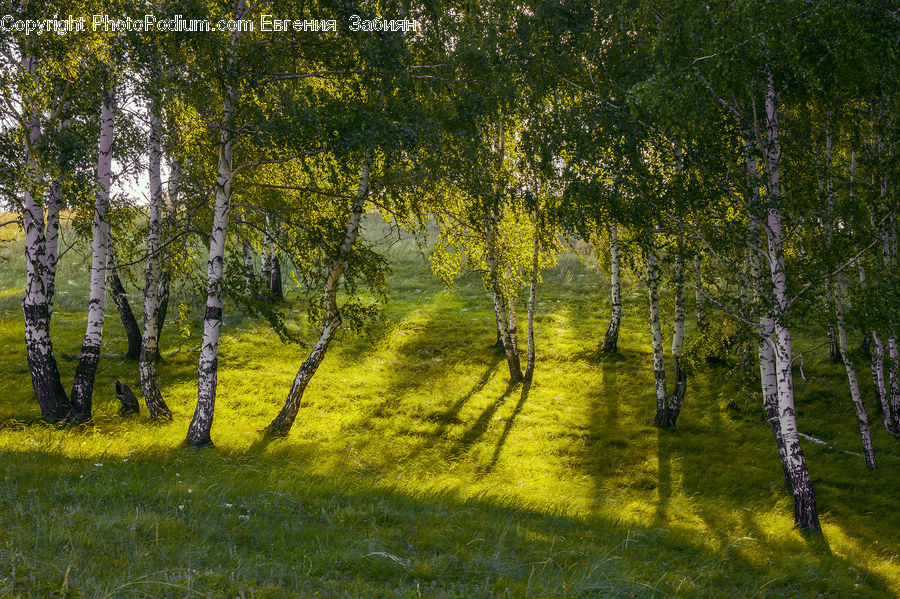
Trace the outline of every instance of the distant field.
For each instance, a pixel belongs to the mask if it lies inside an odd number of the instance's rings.
[[[263,442],[260,431],[278,411],[307,349],[281,344],[265,323],[228,310],[221,345],[213,448],[197,452],[181,447],[196,397],[198,313],[189,338],[180,338],[171,319],[163,334],[162,391],[176,418],[170,426],[149,425],[146,414],[121,420],[112,386],[117,377],[139,389],[137,365],[122,358],[127,345],[114,307],[108,303],[103,354],[96,381],[94,426],[70,431],[39,424],[25,356],[21,312],[24,272],[20,239],[12,239],[0,252],[0,597],[898,597],[900,588],[900,445],[885,433],[864,369],[859,366],[880,469],[867,472],[862,457],[803,442],[822,512],[824,539],[793,530],[792,504],[769,427],[760,417],[758,380],[726,367],[712,367],[692,378],[677,434],[652,427],[655,405],[643,286],[631,282],[625,292],[626,315],[617,357],[597,357],[610,309],[606,275],[568,253],[544,276],[536,322],[538,358],[534,384],[508,387],[505,361],[492,347],[495,333],[490,301],[478,277],[471,274],[450,290],[442,287],[408,238],[392,247],[386,322],[362,336],[343,331],[309,388],[292,434],[285,440]],[[807,383],[795,378],[799,429],[838,449],[859,453],[860,440],[842,366],[829,363],[816,330],[798,331]],[[78,353],[84,331],[88,262],[77,248],[65,255],[58,279],[52,331],[65,385],[71,385],[75,363],[60,356]],[[289,293],[294,326],[314,338],[302,305]],[[127,281],[136,313],[140,313],[138,286]],[[376,236],[381,225],[370,219],[367,234]]]

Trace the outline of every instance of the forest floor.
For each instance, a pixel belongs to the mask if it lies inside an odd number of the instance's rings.
[[[176,304],[164,332],[160,381],[175,422],[153,426],[145,415],[121,419],[112,386],[117,377],[139,390],[137,365],[123,358],[126,346],[117,313],[108,301],[103,353],[97,377],[92,426],[67,430],[39,423],[25,356],[21,310],[24,274],[19,239],[0,250],[0,596],[5,597],[867,597],[900,597],[900,445],[886,434],[860,361],[879,469],[866,471],[860,452],[859,435],[842,365],[829,363],[821,330],[797,331],[807,382],[795,370],[798,423],[802,432],[827,442],[830,448],[803,441],[822,516],[823,536],[805,535],[793,528],[793,510],[770,429],[760,415],[758,378],[732,366],[711,366],[692,376],[677,433],[655,429],[653,379],[643,286],[628,284],[619,355],[600,357],[597,352],[609,315],[608,277],[569,253],[543,275],[536,318],[537,366],[533,384],[509,386],[505,361],[492,347],[495,334],[490,301],[477,275],[468,275],[450,290],[440,285],[410,239],[393,245],[384,321],[364,334],[343,331],[309,387],[291,436],[268,443],[259,432],[275,416],[308,349],[280,342],[265,322],[228,309],[220,349],[214,447],[196,452],[182,445],[196,399],[198,319],[185,339],[175,328]],[[70,385],[84,330],[88,259],[76,249],[66,255],[60,270],[52,334],[65,385]],[[289,324],[313,339],[302,303],[288,296]],[[133,309],[140,314],[138,274],[128,282]],[[369,235],[382,234],[384,227],[369,219]],[[184,297],[195,314],[204,300]]]

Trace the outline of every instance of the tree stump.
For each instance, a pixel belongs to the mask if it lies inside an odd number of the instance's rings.
[[[120,400],[121,404],[119,415],[122,416],[139,413],[139,404],[137,398],[128,386],[119,380],[115,381],[115,395]]]

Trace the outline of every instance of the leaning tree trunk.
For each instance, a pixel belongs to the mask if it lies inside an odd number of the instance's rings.
[[[609,238],[611,269],[610,289],[611,297],[611,309],[610,322],[604,340],[601,353],[616,353],[622,312],[619,245],[617,231],[617,224],[613,221],[609,222]]]
[[[859,424],[867,468],[876,468],[877,465],[872,444],[867,413],[860,394],[855,367],[848,349],[846,329],[844,323],[844,310],[840,290],[835,295],[836,305],[838,342],[841,356],[847,373],[851,397]]]
[[[117,309],[126,335],[128,346],[126,357],[135,360],[139,359],[141,348],[141,333],[127,297],[127,293],[117,273],[115,255],[111,240],[108,240],[109,244],[108,269],[108,276],[110,287],[110,294]]]
[[[835,312],[838,352],[838,359],[843,361],[847,373],[850,393],[859,424],[865,459],[867,467],[875,469],[877,465],[872,444],[867,413],[861,397],[855,368],[848,350],[847,337],[845,322],[845,309],[843,301],[845,286],[844,274],[839,272],[836,279],[830,286],[830,293]],[[828,246],[832,246],[833,238],[835,217],[834,210],[834,196],[832,166],[832,137],[830,129],[826,133],[826,161],[825,178],[828,212],[827,220],[825,228],[825,236]],[[829,340],[835,338],[835,332],[833,328],[829,328]]]
[[[304,391],[325,357],[328,347],[342,322],[337,303],[337,293],[339,281],[358,235],[362,213],[369,191],[370,154],[368,150],[361,166],[359,186],[356,200],[352,207],[348,226],[337,257],[329,272],[324,289],[325,320],[320,336],[311,353],[299,369],[283,407],[277,416],[267,427],[265,431],[267,436],[287,436],[297,416]]]
[[[172,419],[172,414],[165,402],[159,389],[155,364],[158,353],[159,297],[161,270],[161,241],[160,236],[163,193],[160,172],[162,150],[161,145],[161,123],[156,102],[151,102],[149,161],[150,204],[148,217],[147,264],[144,289],[143,316],[143,334],[139,359],[139,364],[141,387],[151,419]]]
[[[90,298],[84,342],[75,372],[71,398],[70,422],[75,423],[85,422],[91,419],[92,398],[95,376],[99,360],[105,307],[107,267],[109,252],[109,226],[107,218],[111,180],[112,150],[114,133],[115,93],[112,87],[106,91],[101,110],[101,128],[97,164],[97,176],[98,188],[94,211],[92,249],[92,260],[90,274]]]
[[[656,403],[656,413],[655,422],[657,426],[664,427],[668,426],[665,358],[664,353],[660,318],[659,297],[659,287],[660,275],[657,265],[657,257],[651,241],[651,246],[647,250],[647,274],[649,309],[650,327],[653,355]]]
[[[677,431],[677,419],[682,408],[687,387],[687,375],[682,366],[681,360],[684,348],[685,326],[685,279],[684,259],[681,247],[678,247],[674,269],[675,291],[675,303],[674,328],[672,342],[672,348],[675,382],[675,388],[673,394],[669,397],[667,407],[667,426]]]
[[[794,405],[792,370],[792,350],[790,330],[785,321],[788,305],[787,275],[785,265],[784,243],[781,214],[778,205],[781,198],[779,164],[779,151],[777,96],[772,75],[769,73],[765,105],[766,112],[765,151],[765,160],[768,177],[768,198],[766,235],[767,239],[767,254],[775,303],[774,336],[770,339],[775,356],[778,391],[778,411],[787,459],[785,470],[790,480],[795,506],[795,522],[800,529],[820,530],[815,494],[808,468],[799,440]]]
[[[55,274],[55,249],[49,253],[44,225],[44,212],[37,200],[42,173],[35,149],[41,137],[40,125],[36,118],[29,118],[26,122],[25,143],[26,165],[26,176],[23,191],[22,220],[25,236],[26,285],[22,305],[24,316],[24,329],[27,359],[33,387],[43,419],[54,422],[65,418],[69,410],[69,400],[62,385],[50,335],[50,322],[52,307],[52,287],[50,282]],[[29,56],[24,62],[26,70],[32,72],[35,67],[34,58]],[[47,219],[58,218],[58,204]]]
[[[534,230],[532,244],[532,262],[530,276],[530,283],[529,296],[527,308],[527,318],[526,331],[528,348],[526,368],[524,375],[524,379],[528,381],[532,380],[535,366],[536,357],[536,353],[534,333],[534,317],[536,305],[536,290],[538,281],[539,261],[539,231],[537,213],[535,213],[534,224]]]

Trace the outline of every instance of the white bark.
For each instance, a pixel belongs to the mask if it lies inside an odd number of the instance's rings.
[[[830,285],[836,320],[837,338],[837,346],[840,357],[844,363],[847,374],[851,398],[858,419],[866,463],[869,468],[875,468],[877,465],[872,445],[867,413],[861,397],[856,373],[852,358],[848,351],[845,321],[845,309],[843,299],[845,284],[844,273],[839,273],[835,281]],[[832,167],[832,136],[829,129],[826,134],[826,156],[825,183],[828,207],[828,214],[825,228],[827,245],[831,246],[833,239],[833,225],[835,218],[834,197]],[[829,340],[833,341],[835,337],[834,330],[829,329]]]
[[[530,283],[529,296],[527,310],[527,322],[526,329],[528,349],[526,368],[524,375],[525,380],[532,380],[535,366],[536,354],[534,331],[534,317],[536,305],[536,290],[538,281],[539,259],[539,224],[537,216],[537,212],[535,212],[534,219],[534,230],[532,244],[532,263],[530,275]]]
[[[360,171],[357,197],[352,207],[347,229],[337,257],[330,270],[325,283],[324,290],[325,320],[318,340],[309,356],[300,367],[281,411],[265,430],[268,436],[287,436],[296,418],[305,389],[324,359],[330,343],[342,323],[337,301],[337,294],[340,278],[347,264],[348,258],[357,239],[364,207],[368,197],[371,155],[367,149]]]
[[[112,151],[114,136],[115,92],[112,86],[105,94],[101,109],[101,125],[96,174],[98,187],[94,211],[92,241],[92,259],[90,273],[90,296],[86,328],[80,357],[76,369],[71,397],[72,409],[69,421],[80,422],[90,420],[94,379],[99,359],[103,331],[106,291],[106,281],[109,252],[109,225],[107,217],[111,181]]]
[[[647,250],[647,275],[650,323],[653,357],[656,403],[657,412],[655,421],[658,426],[668,426],[666,380],[665,359],[664,355],[659,303],[659,287],[660,275],[657,265],[657,257],[651,241],[651,246]]]
[[[785,267],[784,242],[781,213],[778,207],[781,201],[779,158],[778,108],[773,76],[769,72],[765,106],[766,115],[765,148],[765,158],[768,177],[767,186],[767,220],[766,224],[767,252],[775,304],[773,350],[775,356],[778,391],[778,411],[787,460],[785,469],[791,483],[795,504],[795,521],[800,528],[819,529],[819,524],[815,496],[808,469],[799,441],[794,404],[792,372],[792,347],[790,330],[785,321],[788,304],[787,275]]]
[[[25,237],[26,282],[23,302],[25,343],[32,385],[44,419],[54,421],[64,418],[69,411],[69,401],[62,386],[50,335],[50,318],[52,307],[52,289],[48,287],[50,272],[47,265],[52,261],[48,254],[43,209],[38,202],[42,180],[45,178],[35,151],[42,134],[40,122],[31,105],[31,98],[25,94],[23,117],[26,164],[23,185],[22,221]],[[32,75],[37,67],[36,59],[29,54],[23,60],[22,70]],[[53,217],[52,211],[47,220]],[[52,260],[55,267],[55,256]]]
[[[679,242],[674,264],[675,304],[674,325],[672,342],[673,368],[675,383],[674,393],[668,398],[666,417],[669,428],[677,429],[677,419],[683,405],[687,384],[687,377],[685,372],[682,368],[681,359],[683,355],[685,332],[685,274],[683,250]]]
[[[487,217],[485,227],[485,242],[487,255],[489,284],[492,294],[496,321],[507,360],[511,381],[516,382],[523,380],[524,376],[521,370],[517,347],[514,347],[507,318],[514,315],[511,297],[508,306],[506,297],[499,278],[499,259],[496,244],[497,229],[495,215],[491,214]]]
[[[763,407],[774,436],[783,467],[787,484],[792,485],[791,477],[787,469],[788,459],[781,430],[781,421],[778,406],[778,388],[775,359],[773,348],[775,333],[774,322],[769,311],[759,315],[759,329],[760,335],[757,347],[759,362]],[[745,152],[745,166],[747,178],[748,194],[747,203],[750,208],[748,232],[749,236],[749,262],[751,270],[751,277],[754,284],[754,301],[758,305],[762,295],[760,290],[769,287],[764,280],[769,277],[764,271],[762,260],[763,250],[761,236],[762,222],[757,213],[761,205],[756,158],[748,136]]]
[[[141,387],[151,419],[171,419],[172,415],[159,390],[155,362],[158,353],[159,325],[158,312],[160,308],[159,295],[161,279],[161,215],[163,199],[163,193],[160,169],[162,154],[162,126],[156,102],[151,102],[150,127],[149,162],[150,203],[148,216],[147,263],[144,288],[143,315],[143,331],[139,363]]]
[[[231,201],[233,177],[233,153],[235,138],[233,115],[236,109],[237,91],[229,79],[229,70],[235,68],[234,61],[235,46],[240,36],[240,29],[231,35],[231,47],[226,58],[224,94],[215,193],[215,204],[207,267],[207,282],[208,290],[203,335],[198,366],[198,400],[185,443],[196,448],[211,445],[211,428],[213,420],[217,381],[218,344],[223,321],[222,283],[225,247]],[[246,12],[244,0],[238,0],[235,10],[235,18],[240,19]]]
[[[214,213],[207,266],[207,277],[208,291],[204,321],[204,328],[198,367],[198,402],[188,431],[187,444],[196,447],[211,445],[211,428],[213,419],[217,380],[218,344],[222,325],[223,305],[221,288],[223,273],[224,256],[232,191],[234,135],[228,128],[233,110],[233,92],[227,95],[223,112],[223,124],[220,138]]]
[[[255,272],[254,257],[252,249],[248,242],[242,242],[243,258],[243,264],[245,271],[244,281],[248,290],[254,289]]]
[[[610,265],[610,279],[611,309],[610,322],[606,333],[602,349],[602,353],[613,353],[617,351],[617,344],[621,320],[622,312],[619,245],[617,231],[617,224],[611,220],[608,226],[609,235]]]
[[[889,396],[892,416],[895,428],[900,432],[900,363],[898,363],[898,344],[895,336],[888,337],[888,348],[889,360],[888,364],[889,378]]]
[[[60,204],[62,200],[61,193],[61,185],[58,179],[54,179],[50,186],[46,209],[47,213],[46,220],[46,256],[43,276],[49,312],[52,317],[52,308],[55,291],[55,279],[58,257],[59,219]]]

